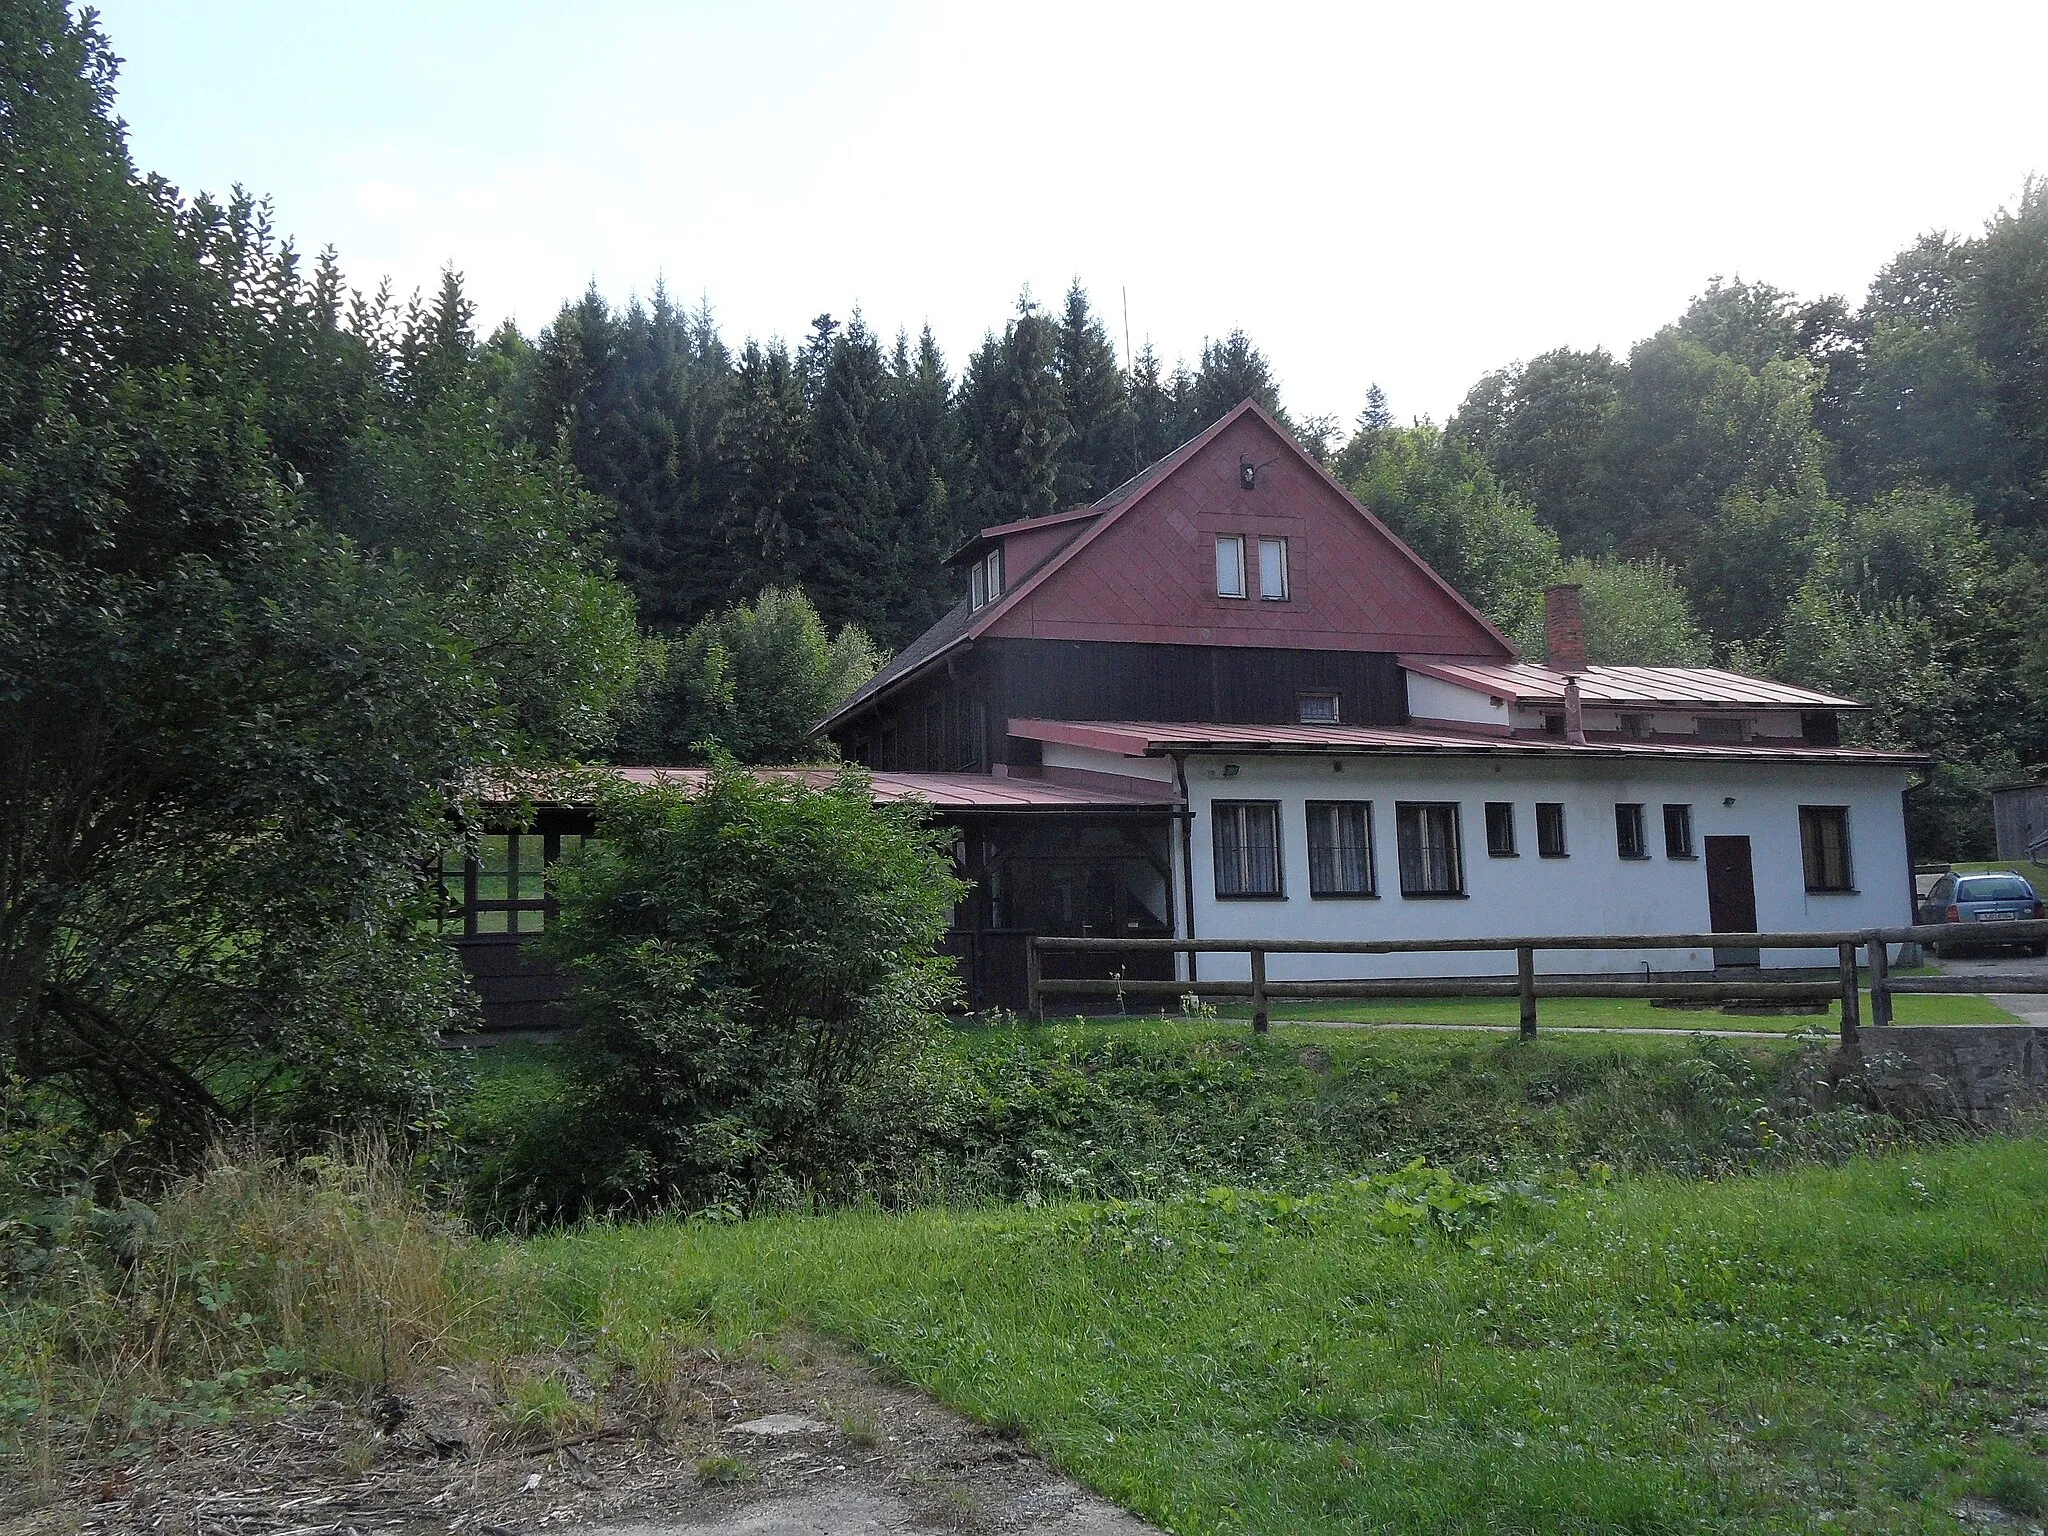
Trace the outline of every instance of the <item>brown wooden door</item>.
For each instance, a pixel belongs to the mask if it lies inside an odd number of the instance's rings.
[[[1758,932],[1750,839],[1743,836],[1708,836],[1704,840],[1710,926],[1713,932]],[[1757,966],[1761,961],[1756,949],[1715,949],[1715,965]]]

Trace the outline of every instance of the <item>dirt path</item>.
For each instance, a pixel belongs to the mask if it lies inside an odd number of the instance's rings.
[[[1146,1536],[1155,1529],[1088,1493],[1015,1442],[960,1417],[831,1349],[791,1339],[743,1359],[702,1351],[676,1358],[660,1383],[616,1379],[597,1392],[565,1362],[515,1362],[514,1370],[547,1370],[572,1387],[597,1428],[526,1439],[505,1428],[502,1383],[445,1371],[393,1402],[354,1405],[322,1400],[267,1423],[181,1431],[61,1468],[52,1485],[25,1496],[0,1493],[0,1527],[14,1536],[171,1532],[189,1536],[515,1536],[541,1531],[613,1536],[810,1536],[814,1533],[954,1532],[981,1536]]]

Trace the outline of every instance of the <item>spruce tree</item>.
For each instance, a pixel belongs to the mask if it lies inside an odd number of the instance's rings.
[[[794,544],[809,488],[809,421],[798,364],[780,340],[763,345],[749,339],[740,355],[733,384],[731,409],[725,418],[718,448],[730,494],[721,512],[720,544],[726,585],[734,598],[762,587],[795,583]]]
[[[1059,471],[1058,498],[1063,507],[1092,503],[1129,476],[1133,424],[1126,382],[1111,341],[1099,319],[1090,310],[1087,296],[1077,278],[1068,290],[1057,337],[1056,362],[1069,432]]]
[[[1045,515],[1060,509],[1059,472],[1068,430],[1057,364],[1057,327],[1037,311],[1027,291],[1000,339],[990,335],[971,361],[962,388],[963,427],[967,445],[969,507],[979,526]]]
[[[926,325],[913,352],[906,337],[899,332],[891,366],[890,389],[899,426],[898,488],[905,500],[900,512],[896,588],[898,599],[891,627],[881,638],[896,645],[913,638],[953,604],[957,582],[939,563],[968,531],[957,526],[958,438],[951,381],[940,350]]]
[[[1189,437],[1206,429],[1246,399],[1251,399],[1285,423],[1277,388],[1267,359],[1240,328],[1219,341],[1204,342],[1200,371],[1195,377],[1186,419],[1180,425]]]
[[[810,493],[793,553],[803,589],[830,622],[858,624],[872,633],[888,629],[897,604],[893,581],[901,502],[896,482],[898,424],[882,351],[857,311],[843,330],[817,328],[806,354],[823,353],[811,407]]]

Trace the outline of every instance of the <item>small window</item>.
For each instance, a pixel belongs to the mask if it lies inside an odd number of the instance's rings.
[[[970,598],[971,608],[979,610],[988,600],[986,577],[986,563],[978,559],[970,569]]]
[[[1311,897],[1361,897],[1376,895],[1371,803],[1362,801],[1328,802],[1309,801],[1306,806]]]
[[[1810,892],[1847,892],[1853,889],[1846,807],[1801,806],[1799,815],[1806,889]]]
[[[1286,600],[1289,596],[1289,581],[1287,539],[1279,537],[1261,537],[1258,542],[1260,585],[1260,596],[1266,600]]]
[[[1746,717],[1732,716],[1711,716],[1698,718],[1696,724],[1698,738],[1703,742],[1722,744],[1739,744],[1749,740],[1751,723]]]
[[[1645,715],[1638,713],[1622,713],[1619,717],[1619,729],[1623,738],[1631,740],[1644,740],[1648,734],[1648,721]]]
[[[1562,738],[1565,734],[1565,716],[1560,713],[1544,714],[1543,721],[1544,735]]]
[[[1517,857],[1514,803],[1508,802],[1489,802],[1485,807],[1487,850],[1490,857],[1497,858]]]
[[[1616,803],[1615,814],[1618,856],[1624,859],[1638,860],[1647,858],[1644,806],[1639,803]]]
[[[1217,583],[1218,596],[1228,598],[1243,598],[1247,595],[1244,538],[1237,535],[1218,535],[1215,542]]]
[[[1667,857],[1673,859],[1690,859],[1695,857],[1693,842],[1691,807],[1686,804],[1664,804],[1663,809],[1664,832]]]
[[[1336,693],[1322,692],[1302,693],[1299,697],[1299,721],[1305,724],[1334,724],[1340,721],[1339,697]]]
[[[1218,898],[1272,898],[1282,894],[1277,802],[1216,802],[1213,806],[1213,833],[1215,893]]]
[[[1566,837],[1565,808],[1562,803],[1539,802],[1536,806],[1536,821],[1539,857],[1562,858],[1568,856]]]
[[[1401,887],[1403,897],[1453,897],[1463,895],[1463,876],[1458,827],[1459,806],[1455,803],[1398,803],[1397,808],[1397,837]]]
[[[1003,569],[1001,548],[999,547],[990,551],[985,558],[985,582],[988,601],[992,602],[1001,597],[1003,590]]]

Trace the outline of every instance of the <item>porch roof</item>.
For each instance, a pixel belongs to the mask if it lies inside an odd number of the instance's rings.
[[[1088,748],[1134,757],[1203,752],[1254,754],[1381,753],[1392,755],[1483,755],[1487,756],[1826,762],[1918,766],[1932,761],[1925,753],[1760,742],[1704,744],[1605,740],[1581,742],[1550,738],[1515,738],[1434,728],[1321,725],[1231,725],[1200,723],[1011,719],[1008,734],[1028,740]]]
[[[1156,795],[1107,787],[973,773],[870,772],[872,798],[878,805],[919,799],[938,811],[1000,813],[1099,811],[1166,812],[1178,806],[1171,787],[1162,783]],[[590,765],[583,774],[612,777],[640,786],[668,785],[692,790],[708,779],[710,770],[698,767]],[[798,781],[821,790],[835,782],[841,770],[830,766],[774,766],[749,770],[757,775]],[[530,784],[526,791],[535,799],[559,799],[561,794],[576,795],[572,785],[551,795],[544,785]]]

